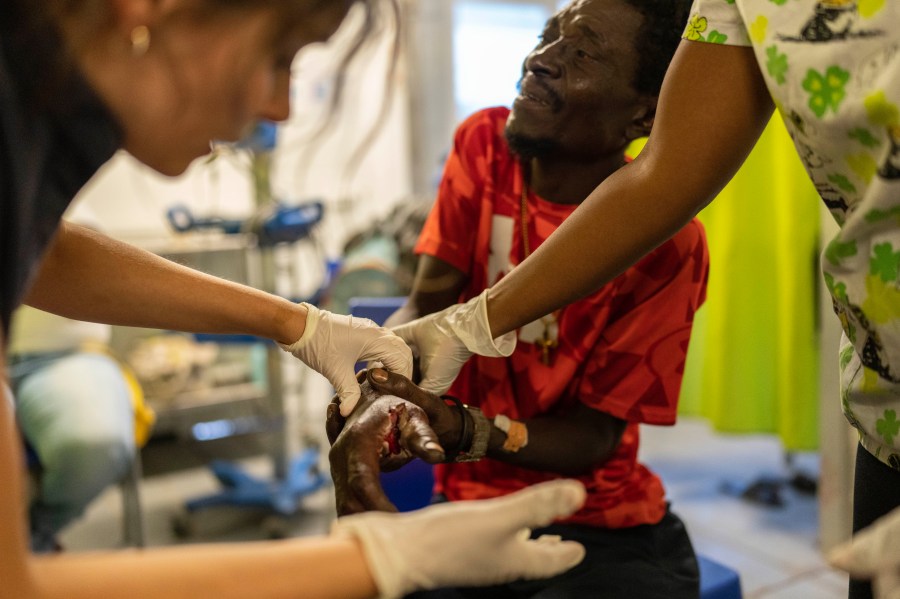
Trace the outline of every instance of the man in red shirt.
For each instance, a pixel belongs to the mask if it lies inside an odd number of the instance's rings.
[[[578,567],[551,580],[527,581],[486,589],[449,589],[416,595],[426,597],[562,597],[697,598],[699,585],[696,558],[682,522],[669,511],[660,479],[637,460],[640,424],[673,425],[693,316],[705,297],[708,257],[703,229],[696,220],[600,290],[519,330],[516,350],[507,358],[471,357],[448,393],[471,405],[449,435],[430,411],[431,423],[445,449],[461,437],[464,461],[436,466],[436,493],[450,501],[496,497],[553,478],[578,478],[589,490],[586,505],[570,518],[538,532],[580,541],[587,549],[587,557]],[[488,108],[469,117],[457,130],[435,204],[417,244],[420,260],[416,280],[407,305],[388,320],[393,326],[479,295],[533,252],[607,176],[626,165],[625,147],[633,140],[649,133],[663,76],[687,18],[688,0],[576,0],[549,19],[537,46],[525,60],[519,95],[511,108]],[[370,373],[369,382],[380,391],[426,404],[393,375],[380,387]],[[485,422],[479,440],[478,421]]]

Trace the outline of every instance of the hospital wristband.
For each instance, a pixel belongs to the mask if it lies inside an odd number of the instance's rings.
[[[522,422],[513,420],[502,414],[495,416],[493,425],[506,434],[506,439],[501,449],[508,453],[515,453],[528,444],[528,431],[526,425]]]

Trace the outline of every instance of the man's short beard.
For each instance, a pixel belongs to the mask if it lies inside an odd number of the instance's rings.
[[[512,152],[522,159],[525,160],[544,158],[559,154],[559,145],[557,141],[551,138],[536,138],[530,137],[513,132],[507,128],[504,133],[507,142]]]

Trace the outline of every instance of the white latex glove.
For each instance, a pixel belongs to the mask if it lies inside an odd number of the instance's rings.
[[[360,396],[360,388],[353,369],[357,362],[378,361],[388,370],[410,377],[412,373],[412,354],[404,341],[389,330],[378,326],[372,320],[327,312],[304,302],[308,312],[304,332],[297,341],[289,345],[279,344],[282,349],[292,354],[313,369],[325,376],[335,389],[340,399],[340,411],[343,416],[348,416],[356,405]]]
[[[549,536],[533,540],[528,538],[530,528],[545,526],[576,511],[584,502],[586,493],[582,484],[573,480],[558,480],[536,485],[504,497],[486,500],[449,502],[406,513],[369,512],[340,518],[333,523],[332,534],[353,536],[359,541],[377,586],[383,597],[400,597],[413,591],[456,586],[487,586],[523,579],[546,578],[563,572],[579,563],[586,552],[581,544]]]
[[[831,565],[847,572],[854,578],[871,580],[875,599],[900,599],[900,508],[897,508],[855,535],[851,541],[836,548],[830,552],[828,558]]]
[[[466,361],[474,354],[492,357],[505,357],[511,355],[516,345],[516,334],[512,332],[492,339],[487,314],[487,289],[478,296],[463,304],[456,304],[441,311],[393,328],[394,332],[398,335],[418,354],[422,376],[421,387],[438,395],[446,393]]]

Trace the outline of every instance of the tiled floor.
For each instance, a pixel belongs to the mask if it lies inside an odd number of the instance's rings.
[[[841,599],[846,597],[846,577],[827,568],[817,547],[817,507],[815,498],[786,488],[782,491],[783,507],[768,507],[739,498],[739,492],[760,477],[783,477],[788,474],[779,442],[766,436],[734,437],[713,434],[703,421],[682,419],[675,428],[644,428],[642,458],[664,478],[673,507],[686,523],[698,551],[740,572],[744,599]],[[184,500],[218,490],[218,483],[206,469],[191,469],[146,478],[142,484],[142,499],[148,546],[156,546],[184,542],[173,533],[172,520],[181,512]],[[121,503],[118,490],[110,490],[93,505],[86,516],[63,534],[62,543],[70,551],[115,547],[121,542]],[[195,531],[189,542],[228,541],[263,538],[271,521],[245,511],[214,509],[192,520]],[[303,513],[289,522],[279,522],[293,535],[325,533],[332,518],[332,488],[326,487],[305,499]],[[245,461],[249,471],[261,475],[268,474],[269,464],[263,457]],[[801,456],[805,471],[816,472],[816,456]]]

